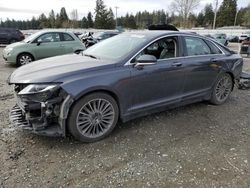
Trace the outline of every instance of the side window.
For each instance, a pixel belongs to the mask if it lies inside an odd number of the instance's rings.
[[[204,41],[210,46],[212,54],[222,54],[222,52],[216,45],[211,42],[207,40]]]
[[[74,41],[74,38],[68,34],[67,33],[63,33],[63,41]]]
[[[101,37],[104,39],[105,39],[109,38],[109,34],[105,34]]]
[[[188,57],[189,56],[204,55],[211,54],[211,50],[207,44],[202,39],[194,37],[184,37],[186,45],[187,53]]]
[[[152,55],[156,57],[156,59],[164,59],[177,57],[177,37],[168,37],[159,40],[153,43],[148,46],[138,55],[137,56],[133,61],[135,61],[142,55]]]
[[[37,38],[37,42],[47,43],[52,42],[58,42],[60,41],[60,37],[59,33],[48,33],[44,34]]]

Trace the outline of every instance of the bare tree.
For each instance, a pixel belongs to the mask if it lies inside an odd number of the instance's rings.
[[[180,17],[181,16],[183,20],[183,27],[186,27],[187,26],[188,18],[191,12],[196,8],[197,8],[201,0],[173,0],[171,4],[171,6],[173,9],[173,11],[179,13]]]
[[[77,9],[73,9],[70,14],[70,17],[72,21],[72,27],[74,28],[78,27],[77,20],[78,22],[78,13]]]

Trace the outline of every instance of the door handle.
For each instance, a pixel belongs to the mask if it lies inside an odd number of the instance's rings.
[[[173,63],[172,64],[173,67],[178,67],[182,66],[182,63],[178,62],[175,62]]]
[[[63,47],[65,46],[61,44],[60,46]]]
[[[213,64],[214,63],[218,62],[218,60],[214,58],[210,58],[212,59],[210,60]]]

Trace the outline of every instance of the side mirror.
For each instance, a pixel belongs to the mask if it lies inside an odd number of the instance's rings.
[[[141,67],[147,65],[153,65],[157,63],[157,60],[155,56],[151,55],[145,55],[147,54],[140,56],[137,60],[135,66],[136,67]]]
[[[43,42],[39,41],[37,42],[37,46],[41,46],[39,45]]]

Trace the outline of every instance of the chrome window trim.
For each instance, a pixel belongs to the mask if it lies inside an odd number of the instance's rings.
[[[180,36],[187,37],[191,37],[198,38],[203,40],[207,40],[214,44],[222,53],[220,54],[210,54],[202,55],[188,56],[184,56],[171,58],[159,59],[156,61],[159,62],[169,60],[177,59],[188,58],[197,57],[201,57],[215,55],[225,55],[224,51],[222,50],[220,46],[219,46],[212,40],[208,38],[205,38],[201,36],[197,36],[186,34],[172,34],[168,35],[165,35],[158,38],[154,40],[147,44],[133,56],[124,64],[125,65],[123,66],[134,65],[134,63],[130,63],[132,59],[133,59],[140,53],[148,46],[149,46],[158,40],[168,37],[176,37],[174,36],[178,37]]]

